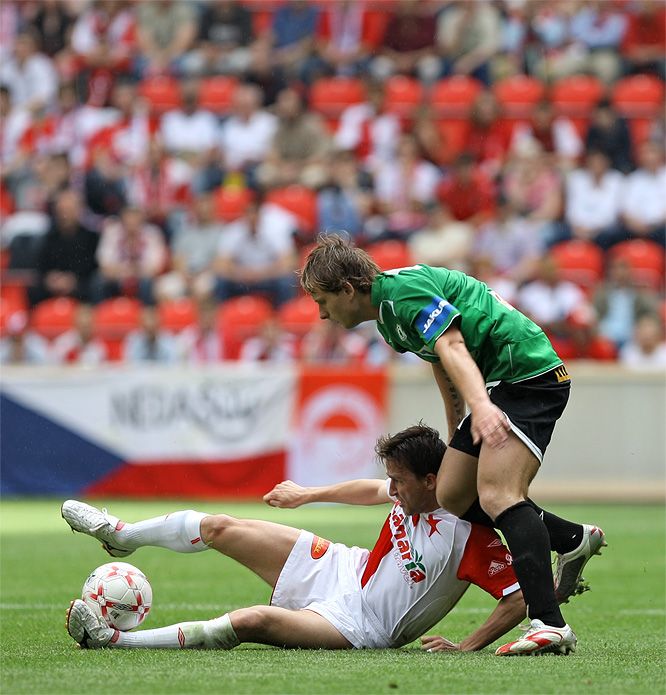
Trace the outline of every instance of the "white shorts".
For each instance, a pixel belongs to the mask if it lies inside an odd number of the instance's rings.
[[[364,608],[360,583],[360,577],[369,555],[368,550],[327,541],[307,531],[302,530],[278,578],[271,600],[271,605],[293,610],[307,609],[317,613],[329,622],[356,648],[386,648],[392,646],[391,641],[381,625],[370,611]]]

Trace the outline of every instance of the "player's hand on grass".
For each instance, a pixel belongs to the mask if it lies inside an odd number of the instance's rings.
[[[306,493],[307,489],[289,480],[285,480],[277,485],[263,497],[264,502],[271,506],[282,508],[296,508],[307,502]]]
[[[471,431],[474,444],[477,444],[482,441],[493,448],[500,448],[506,443],[510,429],[510,424],[505,414],[489,400],[486,402],[478,405],[472,408],[471,419]]]
[[[441,636],[425,636],[421,638],[421,648],[426,651],[430,652],[451,651],[460,651],[460,645],[449,640]]]

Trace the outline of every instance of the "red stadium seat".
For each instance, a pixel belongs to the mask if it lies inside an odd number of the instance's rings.
[[[437,128],[442,139],[443,161],[448,164],[452,163],[456,158],[465,148],[468,141],[471,124],[469,120],[465,119],[442,119],[437,122]]]
[[[604,96],[605,86],[598,78],[588,75],[572,75],[558,80],[553,84],[550,94],[550,99],[557,115],[564,116],[570,119],[576,126],[580,134],[584,135],[588,125],[590,114],[595,106]]]
[[[496,83],[493,87],[493,91],[496,98],[503,110],[504,117],[516,119],[529,118],[535,105],[545,97],[545,84],[536,78],[523,75],[516,75],[504,79]]]
[[[393,113],[404,119],[411,119],[423,101],[424,92],[422,83],[416,79],[400,75],[396,75],[388,79],[385,84],[385,108],[388,112]]]
[[[664,104],[664,83],[656,77],[648,75],[636,75],[623,78],[616,82],[612,91],[612,103],[623,116],[630,118],[654,118],[663,112]]]
[[[665,258],[664,249],[656,243],[648,240],[634,239],[614,245],[608,252],[609,260],[624,259],[632,269],[635,282],[640,286],[651,288],[661,292],[664,286]]]
[[[237,219],[243,215],[248,205],[253,198],[253,194],[250,189],[227,186],[218,189],[215,194],[215,204],[217,217],[227,222]]]
[[[310,89],[310,108],[318,112],[327,118],[332,119],[339,118],[343,111],[352,104],[362,103],[365,98],[365,89],[361,80],[355,78],[334,77],[330,78],[320,78],[313,83]]]
[[[181,299],[171,300],[165,301],[159,304],[158,309],[159,324],[164,329],[175,333],[179,333],[184,329],[197,323],[198,319],[198,311],[195,301],[189,298],[183,298]]]
[[[603,251],[593,243],[581,240],[571,240],[557,244],[551,249],[551,253],[559,269],[561,277],[577,284],[582,288],[589,291],[603,278],[604,258]]]
[[[13,317],[20,323],[27,319],[27,314],[25,306],[19,303],[16,303],[13,299],[2,296],[0,299],[0,335],[5,335],[8,328],[8,324]]]
[[[125,337],[130,331],[135,330],[139,327],[142,307],[141,303],[136,299],[124,297],[119,297],[106,300],[95,307],[94,314],[95,334],[106,344],[109,360],[116,361],[122,358],[122,344]]]
[[[483,84],[478,80],[464,76],[453,76],[439,81],[434,84],[430,96],[430,103],[438,117],[462,118],[467,117],[472,106],[479,93],[484,89]]]
[[[209,110],[219,115],[227,114],[230,109],[234,93],[238,84],[237,79],[232,77],[220,75],[202,79],[199,94],[199,104],[201,108]]]
[[[281,207],[290,212],[297,217],[301,226],[303,232],[311,233],[315,230],[317,223],[317,201],[316,194],[310,189],[301,185],[295,184],[286,187],[273,190],[266,197],[266,202],[272,203]]]
[[[139,93],[142,98],[146,100],[150,107],[151,111],[154,115],[160,115],[169,110],[175,109],[181,107],[181,97],[179,84],[176,80],[170,77],[161,76],[145,78],[139,86]]]
[[[398,268],[407,267],[413,265],[413,259],[410,251],[405,243],[397,240],[389,240],[375,243],[367,247],[367,251],[375,261],[382,271]]]
[[[49,340],[54,338],[73,327],[78,304],[76,300],[64,297],[59,297],[45,300],[40,303],[33,309],[31,317],[31,326],[33,330]]]
[[[229,299],[218,308],[218,325],[224,345],[224,354],[229,359],[237,359],[242,345],[246,339],[259,335],[265,323],[269,321],[274,315],[273,308],[266,298],[250,295]]]
[[[310,296],[301,296],[288,301],[279,308],[278,313],[278,319],[282,329],[301,338],[320,320],[318,306]]]

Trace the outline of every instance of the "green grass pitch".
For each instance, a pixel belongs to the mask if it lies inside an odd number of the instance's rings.
[[[579,636],[578,652],[568,657],[496,658],[490,648],[475,654],[426,654],[413,645],[399,650],[332,652],[277,649],[246,644],[230,652],[178,651],[86,651],[77,649],[64,630],[64,615],[70,599],[77,596],[88,571],[109,559],[96,542],[84,536],[72,534],[59,515],[59,501],[3,501],[1,512],[0,657],[1,693],[123,693],[477,693],[665,693],[665,521],[663,508],[646,506],[572,506],[553,509],[570,518],[602,525],[610,542],[602,557],[593,559],[585,573],[593,589],[565,606],[565,615]],[[213,618],[233,608],[267,602],[271,590],[251,573],[213,551],[187,556],[149,547],[128,558],[148,575],[154,588],[154,606],[145,627],[156,627],[185,620]],[[110,510],[129,521],[189,507],[211,512],[222,511],[244,517],[267,519],[309,529],[332,540],[366,546],[373,544],[387,509],[325,506],[284,511],[257,505],[164,502],[107,502]],[[452,614],[432,631],[456,640],[478,625],[492,607],[494,601],[472,586]]]

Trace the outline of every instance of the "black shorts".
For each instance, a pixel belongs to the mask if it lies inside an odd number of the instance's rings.
[[[512,430],[541,462],[546,449],[551,439],[555,424],[563,412],[568,400],[570,391],[570,377],[563,365],[541,375],[516,383],[501,382],[488,389],[491,401],[505,413],[511,425]],[[481,446],[473,443],[471,431],[471,416],[469,413],[459,425],[448,446],[478,458]]]

